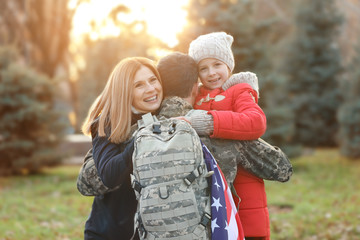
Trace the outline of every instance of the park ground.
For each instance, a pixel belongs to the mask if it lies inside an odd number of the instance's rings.
[[[291,159],[294,169],[294,174],[288,183],[282,183],[266,181],[266,188],[270,215],[272,240],[302,239],[309,240],[360,240],[360,161],[349,160],[341,157],[336,149],[319,149],[299,158]],[[47,240],[51,239],[58,240],[74,240],[83,239],[84,224],[91,209],[92,197],[87,197],[80,195],[76,188],[76,178],[81,165],[64,165],[54,168],[44,169],[42,174],[31,176],[21,176],[6,178],[0,178],[0,240]]]

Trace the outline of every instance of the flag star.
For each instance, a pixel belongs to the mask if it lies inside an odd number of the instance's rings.
[[[215,183],[214,184],[217,188],[218,191],[220,187],[220,185],[218,183],[216,177],[215,179]]]
[[[216,207],[217,212],[220,206],[221,208],[222,206],[220,203],[220,198],[217,199],[213,197],[213,205],[212,203],[211,207]]]
[[[215,163],[214,162],[213,168],[216,169],[217,168],[217,164]]]
[[[229,226],[226,220],[225,221],[225,231],[226,229],[229,233],[230,228],[229,230]]]
[[[212,220],[211,226],[212,230],[212,234],[214,232],[215,228],[219,228],[220,227],[216,224],[217,218],[213,219],[215,220]]]

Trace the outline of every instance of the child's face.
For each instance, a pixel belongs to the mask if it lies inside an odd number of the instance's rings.
[[[227,65],[223,62],[219,60],[212,58],[208,58],[201,60],[198,65],[199,72],[199,76],[202,83],[205,87],[212,90],[218,88],[220,88],[230,76],[230,71]]]

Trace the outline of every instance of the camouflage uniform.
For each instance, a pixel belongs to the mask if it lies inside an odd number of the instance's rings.
[[[119,186],[111,189],[106,186],[103,182],[98,173],[98,171],[95,165],[95,164],[92,153],[92,149],[90,149],[87,154],[84,160],[84,162],[79,172],[79,174],[77,180],[77,185],[78,191],[84,195],[85,196],[96,196],[104,194],[115,190],[119,188]]]
[[[261,139],[255,140],[248,140],[244,141],[236,140],[218,139],[202,136],[201,139],[211,152],[217,161],[225,176],[226,180],[230,183],[234,181],[237,171],[237,165],[239,165],[249,172],[262,179],[284,182],[288,181],[292,174],[292,166],[286,155],[278,148],[272,146]],[[184,116],[191,111],[193,109],[191,105],[180,97],[171,97],[164,100],[161,106],[159,116],[167,118],[180,116]]]
[[[267,180],[285,182],[289,180],[292,174],[292,166],[286,155],[278,148],[272,146],[261,139],[255,140],[235,140],[217,139],[203,136],[200,138],[212,153],[214,157],[218,162],[223,172],[228,183],[232,183],[236,176],[238,164],[249,172],[258,177]],[[180,116],[184,116],[194,109],[191,105],[180,97],[172,97],[165,99],[162,103],[161,108],[158,118],[160,119]],[[91,163],[92,170],[85,168],[81,169],[78,179],[78,190],[84,195],[94,195],[93,193],[104,188],[102,182],[97,178],[94,179],[94,175],[97,171],[95,165]],[[84,159],[88,161],[93,161],[91,150]],[[137,126],[132,126],[132,132],[136,130]],[[197,110],[192,114],[196,114],[196,111],[203,111]],[[90,189],[93,184],[93,190]]]

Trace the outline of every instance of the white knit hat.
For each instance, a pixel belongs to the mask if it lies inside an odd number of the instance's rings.
[[[223,32],[214,32],[208,34],[202,35],[197,38],[190,43],[189,51],[189,55],[198,63],[202,60],[208,58],[214,58],[219,60],[223,62],[230,68],[231,72],[233,71],[235,63],[234,62],[234,57],[232,52],[231,47],[233,40],[232,36]]]

